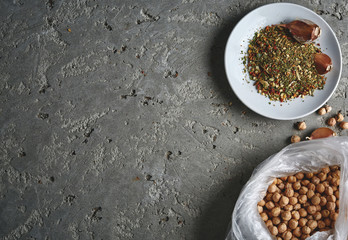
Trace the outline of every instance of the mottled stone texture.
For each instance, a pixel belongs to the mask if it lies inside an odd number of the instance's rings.
[[[168,1],[144,0],[105,1],[79,0],[74,1],[54,0],[28,1],[22,0],[0,1],[0,180],[0,239],[223,239],[227,230],[234,204],[242,187],[255,167],[267,157],[289,144],[289,137],[296,133],[304,137],[317,127],[324,125],[328,116],[311,115],[302,119],[307,123],[308,129],[299,133],[293,126],[297,121],[278,121],[265,118],[250,111],[237,99],[228,85],[223,66],[224,48],[229,34],[238,20],[251,10],[273,1],[234,1],[172,0]],[[333,28],[340,42],[343,55],[343,73],[339,87],[329,102],[335,112],[341,110],[346,116],[348,63],[348,0],[325,1],[313,0],[309,1],[291,1],[318,12]],[[335,128],[339,136],[348,134]]]

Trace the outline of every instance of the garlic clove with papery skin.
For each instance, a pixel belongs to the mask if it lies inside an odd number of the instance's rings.
[[[321,31],[320,27],[316,24],[309,20],[303,19],[305,20],[296,20],[291,22],[287,24],[280,24],[278,25],[287,28],[295,40],[301,43],[305,43],[307,42],[316,40],[320,35]]]
[[[314,62],[317,72],[322,75],[327,73],[328,72],[332,69],[332,62],[331,58],[327,55],[322,53],[316,53],[314,56]]]

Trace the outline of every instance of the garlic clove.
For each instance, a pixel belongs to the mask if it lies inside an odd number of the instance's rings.
[[[301,43],[305,43],[307,42],[316,40],[320,35],[321,31],[320,27],[316,24],[309,20],[303,19],[305,20],[296,20],[291,22],[287,24],[281,24],[278,26],[282,26],[287,28],[290,32],[294,39]]]
[[[306,139],[312,140],[314,139],[325,138],[335,136],[336,136],[336,134],[332,129],[324,127],[320,127],[322,128],[319,128],[313,131],[310,137]]]
[[[322,53],[316,53],[314,56],[314,62],[317,72],[322,75],[327,73],[328,72],[332,69],[332,62],[331,58],[327,55]]]

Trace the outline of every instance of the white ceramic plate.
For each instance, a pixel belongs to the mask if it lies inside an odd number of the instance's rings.
[[[259,114],[272,119],[287,120],[301,118],[314,112],[328,101],[337,87],[341,75],[342,65],[342,60],[340,47],[337,39],[333,31],[327,23],[318,15],[312,11],[304,7],[295,4],[285,3],[275,3],[260,7],[254,10],[241,19],[235,27],[229,37],[225,51],[225,67],[228,80],[234,92],[243,103],[252,110]],[[323,90],[315,90],[314,96],[308,96],[285,102],[270,101],[267,97],[263,96],[257,92],[253,81],[250,80],[248,74],[243,72],[244,68],[241,58],[245,55],[240,51],[247,52],[248,44],[255,32],[269,25],[290,22],[297,19],[308,19],[315,23],[321,28],[322,32],[321,36],[315,42],[320,44],[321,51],[330,56],[333,64],[333,69],[326,75],[327,79]]]

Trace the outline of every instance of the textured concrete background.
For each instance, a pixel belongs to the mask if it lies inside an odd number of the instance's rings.
[[[324,125],[328,116],[311,115],[302,119],[307,122],[308,129],[300,134],[293,126],[296,121],[278,121],[264,118],[250,111],[237,99],[228,85],[223,66],[223,53],[227,38],[237,21],[248,12],[271,1],[204,1],[200,0],[140,1],[95,1],[91,0],[71,1],[56,0],[36,1],[13,0],[0,2],[0,34],[1,38],[0,59],[0,239],[223,239],[227,230],[234,204],[242,187],[256,165],[288,144],[290,135],[296,133],[306,137],[313,129]],[[329,102],[334,112],[341,110],[347,116],[348,36],[348,0],[327,1],[313,0],[309,1],[292,1],[319,13],[333,28],[341,44],[343,56],[343,73],[339,87]],[[336,128],[339,135],[348,135]]]

